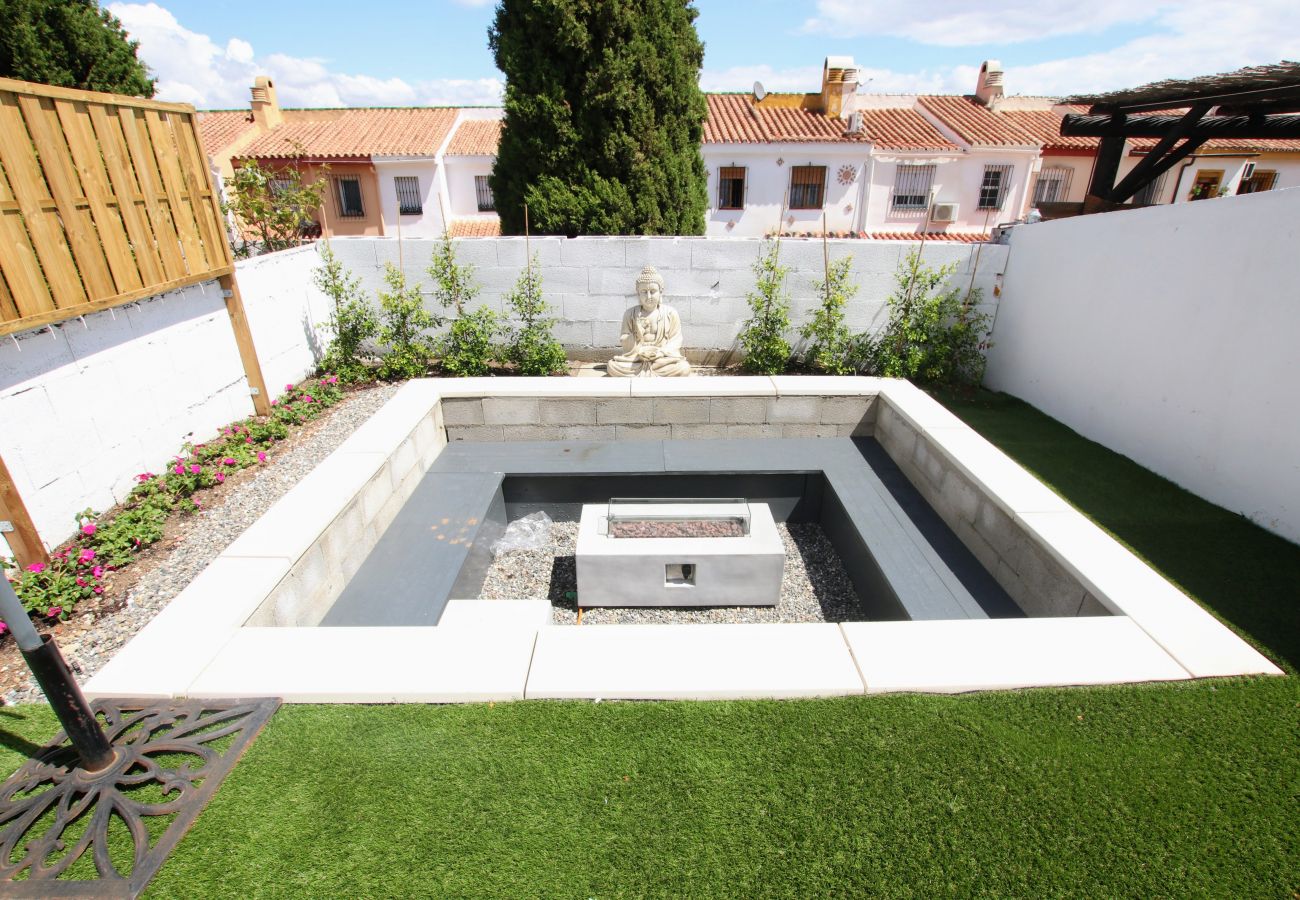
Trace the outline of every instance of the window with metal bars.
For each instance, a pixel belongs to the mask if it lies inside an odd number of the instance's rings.
[[[896,175],[892,198],[892,210],[913,210],[920,211],[927,208],[932,184],[936,169],[934,164],[919,165],[911,164],[901,164],[896,167]]]
[[[483,212],[495,211],[495,203],[490,183],[489,176],[475,176],[475,185],[478,211]]]
[[[1041,170],[1035,183],[1033,200],[1034,204],[1065,202],[1068,196],[1072,178],[1073,169],[1068,167],[1046,167]]]
[[[419,188],[419,180],[417,176],[394,176],[394,184],[399,206],[399,215],[417,215],[422,214],[422,203]]]
[[[278,196],[291,189],[293,183],[291,179],[285,178],[274,177],[267,180],[267,184],[271,194],[274,196]]]
[[[719,167],[718,208],[724,210],[739,210],[744,208],[746,168],[742,167]]]
[[[820,209],[823,205],[826,171],[826,166],[793,166],[791,172],[789,209]]]
[[[1270,170],[1256,170],[1249,177],[1240,181],[1237,194],[1245,194],[1271,190],[1275,188],[1278,172]]]
[[[338,176],[333,179],[339,206],[340,216],[346,218],[359,218],[365,215],[359,178],[354,176]]]
[[[1138,191],[1133,200],[1134,205],[1144,206],[1162,204],[1166,191],[1167,179],[1169,175],[1168,169],[1157,178]]]
[[[1010,180],[1012,165],[986,165],[980,187],[978,209],[1000,209],[1004,201],[1007,185]]]

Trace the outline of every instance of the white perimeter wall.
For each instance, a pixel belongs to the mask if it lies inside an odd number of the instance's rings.
[[[1015,229],[986,377],[987,386],[1018,396],[1088,437],[1130,457],[1206,499],[1244,515],[1290,540],[1300,542],[1300,415],[1296,397],[1296,367],[1300,350],[1300,190],[1294,189],[1053,221]]]
[[[533,238],[530,246],[540,263],[545,297],[559,318],[554,332],[574,357],[596,359],[617,345],[622,313],[636,302],[635,281],[643,265],[654,265],[665,280],[666,301],[681,313],[685,348],[696,351],[732,351],[742,323],[750,314],[745,295],[755,287],[752,267],[764,247],[760,238],[661,238],[639,237],[579,238]],[[886,300],[894,288],[894,276],[900,261],[920,242],[830,240],[828,246],[831,262],[852,254],[852,279],[859,291],[847,308],[846,321],[857,331],[883,322]],[[503,298],[514,286],[525,264],[524,238],[457,239],[458,261],[472,264],[481,292],[476,302],[505,312]],[[922,257],[929,266],[956,264],[953,282],[964,288],[971,284],[983,290],[984,310],[994,312],[993,285],[1007,257],[1007,246],[926,241]],[[791,316],[795,329],[808,321],[818,302],[812,283],[823,277],[823,249],[821,240],[787,239],[782,242],[781,262],[791,269],[785,284],[791,296]],[[383,264],[398,262],[398,241],[388,238],[334,238],[331,247],[373,296],[382,283]],[[430,309],[442,313],[432,302],[427,266],[436,240],[404,240],[401,259],[409,281],[420,283]]]
[[[74,516],[88,506],[102,511],[124,497],[141,471],[159,471],[186,440],[203,441],[229,422],[253,414],[252,404],[221,290],[215,280],[86,317],[0,341],[0,452],[42,537],[51,547],[74,533]],[[238,263],[238,279],[265,378],[273,397],[314,368],[313,348],[327,342],[319,327],[328,319],[328,301],[310,285],[310,271],[318,259],[316,248],[307,246]],[[9,547],[0,542],[0,554],[9,555]]]

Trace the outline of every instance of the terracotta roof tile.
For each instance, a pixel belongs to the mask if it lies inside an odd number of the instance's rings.
[[[1196,153],[1227,152],[1300,152],[1300,139],[1264,138],[1222,138],[1208,141],[1198,149]],[[1134,138],[1129,141],[1130,153],[1147,153],[1158,143],[1158,138]]]
[[[707,98],[708,108],[703,140],[705,144],[718,143],[821,142],[850,143],[866,142],[868,138],[865,133],[846,134],[847,123],[843,119],[792,106],[755,106],[749,94],[708,94]]]
[[[922,240],[967,243],[982,243],[988,241],[988,235],[984,233],[959,233],[937,232],[926,233],[918,232],[873,232],[867,234],[867,239],[876,240],[911,241],[918,241]]]
[[[455,122],[456,110],[451,108],[374,108],[345,110],[334,119],[323,121],[287,121],[255,140],[240,153],[241,157],[268,158],[286,158],[300,155],[314,157],[433,156]]]
[[[1051,110],[1004,110],[994,114],[1009,119],[1019,129],[1027,134],[1037,143],[1041,143],[1044,149],[1057,150],[1080,150],[1088,152],[1095,151],[1099,144],[1099,138],[1091,137],[1064,136],[1060,135],[1061,116]]]
[[[952,96],[930,95],[920,97],[919,102],[969,144],[978,147],[1022,146],[1035,145],[1039,143],[1032,135],[1024,131],[1004,113],[994,113],[971,96]]]
[[[956,150],[957,146],[943,136],[923,115],[911,108],[862,109],[863,130],[878,147],[899,150]]]
[[[502,127],[502,120],[494,120],[465,120],[460,123],[452,137],[446,152],[449,155],[480,156],[496,156]]]
[[[453,219],[450,224],[449,232],[452,237],[495,237],[501,235],[501,227],[499,218],[478,217],[480,218]]]
[[[215,111],[201,112],[197,114],[199,130],[205,153],[210,156],[216,156],[223,149],[229,146],[254,127],[251,112],[236,110],[234,111]]]

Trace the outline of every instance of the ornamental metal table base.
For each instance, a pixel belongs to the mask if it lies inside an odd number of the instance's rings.
[[[92,705],[115,752],[115,760],[99,772],[90,773],[79,767],[79,756],[62,732],[0,787],[0,897],[136,897],[144,889],[232,768],[281,703],[277,698],[262,699],[173,701],[166,703],[149,700],[99,700]],[[167,823],[161,834],[151,835],[150,823]]]

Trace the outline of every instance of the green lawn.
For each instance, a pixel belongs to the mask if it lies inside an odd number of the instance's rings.
[[[1300,878],[1300,678],[1221,679],[1169,685],[992,693],[959,697],[903,696],[775,703],[533,703],[445,707],[292,707],[282,710],[244,758],[153,884],[153,897],[691,896],[887,895],[1293,897]],[[1293,671],[1300,657],[1300,549],[1198,500],[1009,398],[985,395],[949,406]],[[0,710],[0,767],[11,769],[55,728],[49,712]]]

